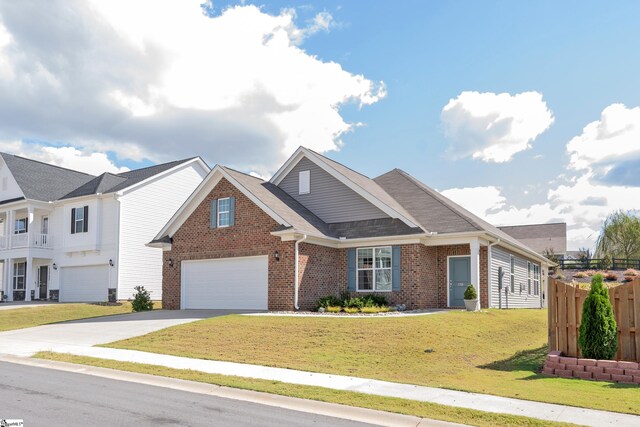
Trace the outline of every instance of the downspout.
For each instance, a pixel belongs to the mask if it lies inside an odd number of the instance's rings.
[[[488,305],[491,309],[492,301],[492,252],[491,248],[501,242],[501,240],[499,237],[497,241],[488,245],[487,256],[488,260]]]
[[[295,265],[294,269],[295,273],[294,282],[294,306],[296,310],[300,309],[298,301],[299,295],[299,243],[307,239],[307,235],[305,233],[302,238],[295,241],[294,249],[295,257],[294,255],[295,261]]]

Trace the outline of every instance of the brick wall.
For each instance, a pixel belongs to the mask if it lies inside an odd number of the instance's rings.
[[[181,261],[233,257],[268,255],[269,310],[291,310],[293,306],[294,282],[294,242],[282,242],[280,238],[270,234],[278,225],[275,221],[226,180],[222,179],[173,236],[172,250],[164,252],[163,273],[163,307],[167,309],[180,309],[180,271]],[[231,227],[210,229],[210,200],[233,196],[236,200],[235,225]],[[276,249],[280,255],[280,261],[276,261],[274,255]],[[173,260],[173,268],[168,265],[169,257]]]
[[[332,295],[338,296],[346,287],[347,263],[346,249],[337,249],[304,243],[299,243],[299,306],[304,310],[309,310],[315,308],[316,301],[320,298],[325,296]]]
[[[573,357],[563,357],[561,352],[555,351],[549,354],[545,362],[542,373],[548,375],[552,375],[565,378],[575,378],[592,380],[607,381],[631,384],[640,384],[640,368],[638,363],[626,361],[601,360],[577,358]]]

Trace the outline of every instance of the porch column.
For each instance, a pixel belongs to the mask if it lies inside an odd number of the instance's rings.
[[[7,225],[6,242],[7,248],[11,248],[12,244],[12,239],[15,216],[15,212],[14,210],[10,210],[8,211],[7,212]]]
[[[28,247],[32,247],[32,241],[31,236],[35,236],[35,230],[33,230],[34,216],[34,208],[32,207],[28,207],[28,215],[27,219],[28,223],[27,227],[28,237]]]
[[[470,270],[471,268],[470,276],[471,282],[476,289],[477,294],[480,299],[480,262],[479,258],[480,254],[480,244],[477,238],[470,241]]]
[[[4,279],[6,277],[7,301],[13,301],[13,289],[12,278],[13,260],[10,258],[5,259],[5,264]]]
[[[32,282],[33,276],[32,272],[33,266],[33,256],[28,256],[26,261],[25,276],[25,301],[31,301],[31,290],[34,289]]]

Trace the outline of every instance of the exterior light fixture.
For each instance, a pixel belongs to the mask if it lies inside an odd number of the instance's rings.
[[[280,261],[280,256],[279,251],[275,251],[274,256],[274,257],[276,261]]]
[[[173,267],[174,263],[172,258],[169,258],[168,261],[168,265],[171,267]]]
[[[113,260],[111,258],[109,261],[109,266],[112,267],[114,266]]]
[[[56,270],[58,269],[58,267],[56,263],[53,263],[52,266],[53,269]]]

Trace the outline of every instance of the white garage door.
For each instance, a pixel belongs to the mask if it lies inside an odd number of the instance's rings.
[[[246,257],[191,261],[183,261],[181,265],[182,282],[182,309],[233,309],[266,310],[268,298],[268,259],[266,255],[257,257]]]
[[[103,302],[108,300],[108,266],[104,265],[98,266],[70,267],[61,267],[60,288],[60,294],[59,298],[61,302]]]

